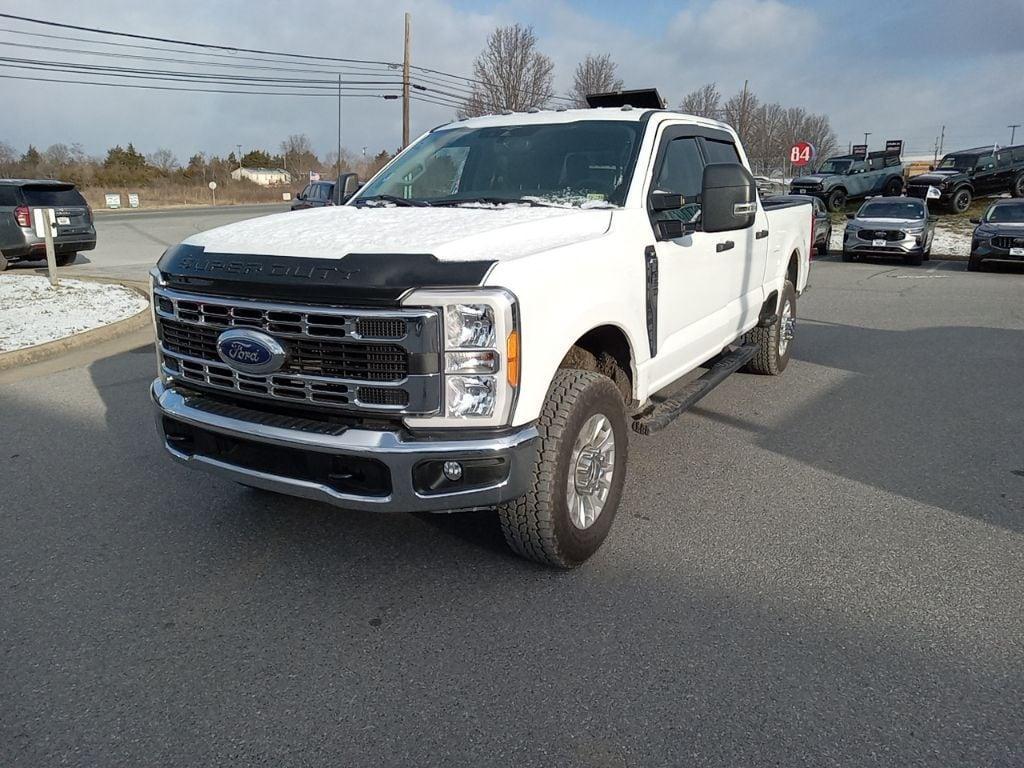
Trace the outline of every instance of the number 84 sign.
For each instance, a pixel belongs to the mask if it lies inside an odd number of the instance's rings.
[[[790,162],[795,166],[800,167],[804,166],[811,162],[816,156],[816,151],[813,145],[807,142],[801,141],[793,145],[790,150],[789,157]]]

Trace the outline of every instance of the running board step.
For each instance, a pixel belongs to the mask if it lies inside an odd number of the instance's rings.
[[[701,376],[688,385],[676,396],[659,402],[633,421],[633,430],[640,434],[647,435],[660,431],[669,425],[679,416],[691,408],[729,376],[748,363],[758,351],[758,344],[746,344],[720,356],[714,364]]]

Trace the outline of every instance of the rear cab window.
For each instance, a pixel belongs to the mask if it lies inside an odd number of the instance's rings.
[[[65,207],[72,206],[83,207],[87,205],[85,199],[76,188],[65,186],[27,186],[23,188],[25,203],[30,206]]]

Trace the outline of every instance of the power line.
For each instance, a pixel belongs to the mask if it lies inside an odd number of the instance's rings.
[[[337,98],[337,91],[320,93],[242,90],[232,90],[149,85],[134,83],[122,83],[103,81],[75,80],[29,76],[0,74],[1,79],[83,85],[92,85],[149,90],[228,94],[233,95],[288,96],[299,96]],[[351,98],[374,98],[393,99],[397,98],[397,94],[351,93],[343,91],[342,95]]]

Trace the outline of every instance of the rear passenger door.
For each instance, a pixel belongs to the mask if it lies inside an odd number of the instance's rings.
[[[976,194],[988,194],[995,191],[999,188],[998,175],[996,167],[996,159],[994,154],[985,156],[979,157],[976,163],[973,184]]]
[[[674,381],[682,370],[695,366],[717,353],[736,337],[749,311],[746,294],[754,290],[759,294],[764,271],[767,237],[754,239],[758,228],[767,229],[762,218],[755,226],[743,231],[712,233],[694,231],[672,240],[657,241],[656,220],[673,218],[688,223],[699,221],[703,169],[711,160],[737,162],[738,156],[730,134],[694,126],[669,125],[662,130],[651,181],[645,192],[645,200],[649,200],[652,191],[682,194],[688,204],[679,211],[649,212],[654,237],[658,268],[657,350],[651,367],[651,384],[656,389]]]

